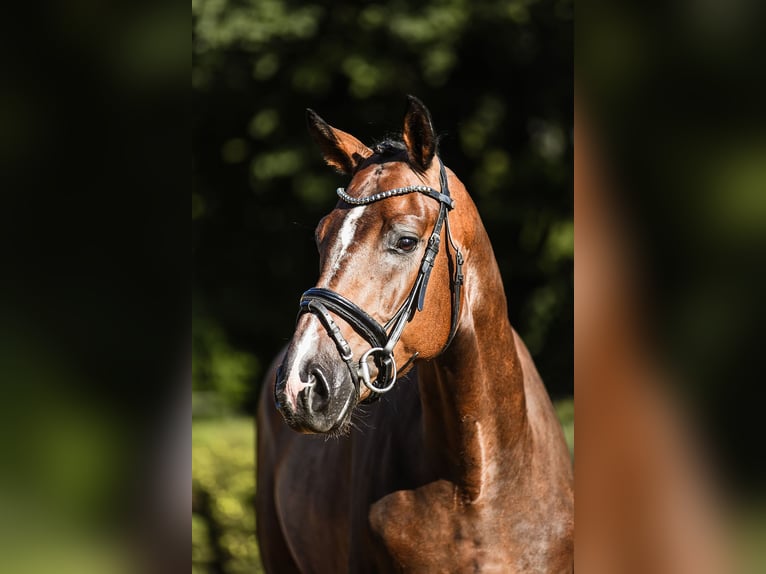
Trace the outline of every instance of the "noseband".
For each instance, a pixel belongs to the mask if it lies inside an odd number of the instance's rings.
[[[418,274],[408,295],[397,311],[385,325],[380,324],[356,304],[333,290],[315,287],[308,290],[301,296],[299,316],[308,312],[315,314],[335,343],[341,357],[347,365],[358,395],[360,391],[360,380],[373,393],[370,398],[376,398],[393,388],[397,377],[397,368],[393,353],[407,323],[412,320],[416,311],[422,311],[427,287],[432,269],[439,250],[442,225],[446,225],[446,234],[450,245],[455,253],[455,274],[451,280],[452,306],[451,329],[442,352],[449,346],[457,330],[460,308],[460,296],[463,279],[462,268],[463,256],[451,237],[448,216],[448,211],[454,208],[454,202],[450,195],[445,168],[440,160],[440,179],[441,191],[420,184],[392,189],[362,198],[355,198],[347,194],[343,188],[337,188],[337,194],[343,201],[352,206],[366,205],[392,197],[417,192],[439,201],[440,210],[422,260]],[[372,346],[355,363],[350,346],[331,316],[330,311],[344,320]],[[378,374],[375,381],[371,381],[368,361],[371,355],[378,369]],[[419,354],[415,353],[400,370],[405,369]]]

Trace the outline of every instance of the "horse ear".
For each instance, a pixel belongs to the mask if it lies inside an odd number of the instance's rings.
[[[404,119],[403,137],[411,164],[424,171],[429,167],[436,152],[437,140],[432,123],[430,112],[420,100],[409,94],[407,110]]]
[[[331,126],[320,117],[312,109],[307,109],[307,121],[309,134],[319,146],[326,163],[342,174],[351,175],[362,161],[372,155],[373,151],[353,136]]]

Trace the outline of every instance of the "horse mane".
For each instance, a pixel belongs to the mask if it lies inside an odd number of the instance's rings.
[[[406,162],[417,171],[420,172],[420,168],[411,162],[409,156],[405,143],[401,139],[397,139],[392,137],[388,137],[383,140],[375,143],[370,147],[374,153],[371,159],[374,162],[386,162],[398,156],[403,156]],[[435,157],[439,156],[438,147],[438,139],[437,137]]]
[[[372,147],[373,152],[377,155],[387,158],[403,153],[407,153],[406,147],[403,141],[391,138],[387,138],[379,142],[375,143]]]

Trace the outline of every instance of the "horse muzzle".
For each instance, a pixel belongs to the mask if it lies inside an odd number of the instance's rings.
[[[329,433],[343,430],[358,399],[357,390],[344,364],[335,360],[322,360],[319,356],[308,360],[299,365],[289,365],[289,355],[277,372],[274,391],[276,405],[288,425],[294,430],[305,433]]]

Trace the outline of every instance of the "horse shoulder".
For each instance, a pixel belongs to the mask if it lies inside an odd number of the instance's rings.
[[[403,572],[420,573],[444,572],[455,573],[562,573],[572,571],[571,549],[564,543],[566,524],[553,521],[543,533],[538,529],[536,519],[516,520],[513,510],[501,510],[486,503],[470,503],[464,499],[458,486],[446,480],[439,480],[414,490],[403,490],[392,493],[372,505],[369,514],[370,527],[380,539],[395,565]]]
[[[480,557],[477,553],[477,542],[471,534],[470,525],[465,520],[461,495],[457,486],[447,480],[438,480],[413,490],[402,490],[391,493],[373,504],[370,509],[369,518],[371,529],[382,541],[393,562],[403,571],[416,573],[445,572],[479,572]]]

